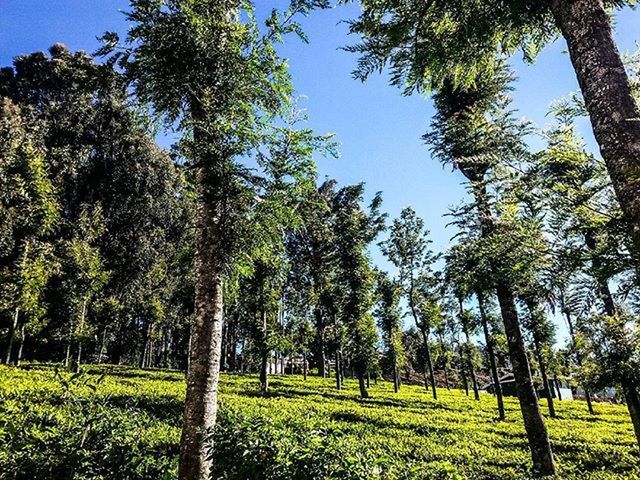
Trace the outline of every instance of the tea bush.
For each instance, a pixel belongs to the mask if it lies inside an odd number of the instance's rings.
[[[457,390],[441,391],[437,402],[417,386],[404,386],[397,395],[389,382],[371,386],[372,399],[359,400],[356,381],[347,380],[345,390],[335,391],[331,379],[273,376],[270,395],[259,394],[257,377],[249,375],[223,375],[218,427],[211,434],[216,478],[229,480],[360,479],[401,480],[446,479],[528,479],[529,456],[518,405],[514,399],[507,399],[507,421],[497,421],[493,397],[484,394],[478,403]],[[0,367],[0,480],[43,479],[163,479],[175,478],[185,380],[181,373],[102,366],[90,368],[85,375],[56,374],[49,366],[31,366],[30,370]],[[597,417],[590,417],[583,402],[558,402],[558,418],[547,420],[562,479],[621,480],[640,478],[640,450],[637,446],[625,406],[596,404]]]

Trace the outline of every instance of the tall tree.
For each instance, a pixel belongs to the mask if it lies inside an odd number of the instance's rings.
[[[334,202],[336,241],[338,252],[338,269],[337,282],[340,294],[338,315],[341,323],[346,328],[347,342],[346,348],[353,369],[358,378],[361,399],[369,396],[366,383],[366,376],[376,370],[378,337],[374,320],[370,312],[374,302],[374,271],[366,249],[384,227],[385,215],[380,213],[381,195],[375,195],[367,213],[361,206],[364,194],[364,186],[360,184],[342,188],[338,193]]]
[[[494,172],[497,165],[518,159],[526,153],[522,139],[523,127],[508,111],[509,100],[506,91],[510,76],[501,66],[497,71],[481,79],[472,87],[467,89],[456,87],[453,81],[446,82],[434,97],[437,110],[428,139],[433,144],[433,151],[440,160],[459,169],[469,182],[482,239],[488,243],[485,252],[489,263],[507,337],[510,355],[519,401],[531,450],[534,470],[542,474],[555,474],[556,468],[545,422],[541,412],[533,382],[525,343],[515,302],[515,287],[511,274],[515,271],[513,261],[505,247],[504,239],[510,238],[507,230],[501,228],[492,209],[490,193],[487,184],[489,174]]]
[[[0,177],[3,187],[0,191],[0,217],[2,224],[0,236],[0,310],[9,311],[12,318],[4,360],[8,364],[14,357],[16,364],[20,363],[26,333],[30,330],[37,331],[42,328],[42,322],[46,312],[43,300],[44,291],[50,277],[55,271],[57,264],[50,239],[59,222],[60,207],[53,184],[49,178],[36,125],[29,125],[22,110],[10,100],[3,98],[0,102]],[[17,334],[20,341],[18,351],[13,355],[14,344]]]
[[[195,171],[196,196],[195,275],[195,312],[178,477],[183,480],[208,479],[211,466],[206,444],[207,431],[215,424],[221,347],[224,278],[239,247],[240,235],[235,231],[248,191],[247,178],[237,160],[258,141],[263,117],[283,109],[291,90],[286,63],[277,56],[273,43],[286,33],[300,30],[290,19],[297,13],[306,13],[311,7],[325,2],[294,2],[290,10],[281,17],[275,11],[267,21],[267,31],[263,33],[253,20],[251,3],[234,0],[207,0],[195,3],[189,0],[132,0],[128,19],[132,25],[128,33],[126,50],[112,55],[110,62],[121,62],[140,102],[149,104],[171,124],[177,124],[183,134],[182,151]],[[100,53],[112,53],[118,44],[117,34],[109,33],[103,37],[106,46]]]
[[[399,304],[402,291],[398,282],[390,278],[388,274],[378,271],[376,291],[378,299],[378,305],[375,314],[378,319],[378,325],[383,334],[383,339],[392,371],[394,390],[397,393],[400,387],[400,372],[404,364],[404,354],[402,342],[402,328],[401,313]]]
[[[363,0],[361,18],[351,23],[351,30],[363,37],[362,43],[350,49],[362,54],[356,76],[364,78],[390,64],[392,84],[405,88],[406,93],[440,87],[452,76],[454,86],[469,86],[496,67],[496,54],[510,55],[522,48],[526,59],[532,61],[540,50],[561,33],[567,43],[570,56],[591,120],[592,127],[633,239],[633,247],[636,266],[640,257],[640,187],[637,174],[640,167],[640,125],[634,120],[640,116],[640,111],[633,97],[629,79],[614,39],[608,9],[635,5],[635,0],[554,0],[542,1],[510,0],[502,2],[480,1],[470,2],[432,1],[401,2],[393,0]]]
[[[433,365],[429,343],[429,333],[432,325],[422,321],[420,313],[421,303],[426,302],[433,302],[433,298],[426,298],[437,282],[432,267],[438,257],[429,248],[430,240],[423,221],[411,207],[404,208],[399,217],[393,221],[389,229],[389,238],[380,243],[383,254],[399,269],[399,278],[408,302],[410,313],[423,336],[427,364],[433,397],[437,399],[437,393]]]

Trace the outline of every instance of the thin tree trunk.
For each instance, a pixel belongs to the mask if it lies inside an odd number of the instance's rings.
[[[151,329],[151,325],[150,322],[147,326],[147,327],[145,335],[145,339],[142,356],[141,355],[140,368],[142,369],[146,368],[148,365],[147,361],[148,353],[150,346]]]
[[[542,353],[541,347],[539,342],[535,341],[535,345],[536,355],[539,365],[545,393],[547,401],[550,417],[555,418],[556,416],[555,407],[553,399],[553,394],[546,370],[546,363]]]
[[[638,175],[640,168],[640,116],[618,48],[615,41],[607,11],[602,0],[551,0],[551,8],[557,25],[566,40],[571,59],[591,120],[593,131],[608,169],[615,192],[626,220],[631,228],[636,264],[640,254],[640,181]]]
[[[360,392],[360,397],[363,399],[369,398],[369,395],[366,384],[365,375],[363,372],[359,372],[357,376],[358,376],[358,380]]]
[[[305,382],[307,379],[307,355],[305,351],[303,354],[303,378]]]
[[[335,355],[335,372],[336,386],[337,390],[341,390],[342,386],[342,368],[340,351],[341,350],[337,349]]]
[[[20,366],[21,364],[22,357],[25,340],[26,331],[25,327],[25,323],[22,323],[20,330],[20,341],[15,361],[15,366]]]
[[[394,393],[398,393],[399,389],[399,385],[398,370],[397,366],[394,361],[393,374]],[[376,379],[377,381],[377,376]]]
[[[505,413],[503,395],[495,357],[494,346],[494,339],[489,330],[487,315],[485,308],[484,297],[481,292],[476,292],[476,296],[478,300],[481,321],[489,358],[490,367],[494,385],[494,389],[497,401],[500,421],[506,418]]]
[[[555,388],[556,388],[558,395],[558,400],[561,401],[562,401],[562,396],[560,384],[556,376],[554,379]]]
[[[575,330],[571,316],[565,302],[564,294],[562,292],[560,296],[561,307],[566,319],[568,325],[571,341],[575,349],[576,343],[576,339]],[[595,415],[595,410],[594,412],[590,391],[586,388],[584,388],[585,395],[585,399],[588,407],[588,410],[591,415]],[[582,366],[582,359],[580,353],[576,350],[575,354],[576,358],[576,362],[579,367]]]
[[[585,390],[585,398],[588,408],[589,412],[591,415],[595,415],[595,412],[593,407],[591,395],[589,390]]]
[[[314,314],[316,326],[316,340],[317,352],[318,372],[320,377],[326,378],[327,374],[326,372],[325,341],[325,332],[323,315],[320,307],[316,306],[314,310]]]
[[[108,333],[108,326],[105,326],[104,330],[103,328],[103,333],[101,337],[101,343],[98,354],[97,363],[101,364],[105,355],[106,351],[106,340]]]
[[[463,351],[461,346],[460,348],[461,372],[461,374],[463,383],[463,387],[465,391],[466,396],[468,397],[469,395],[469,388],[466,369],[466,363],[464,359]]]
[[[77,351],[77,355],[74,364],[74,370],[75,374],[80,372],[80,368],[82,357],[82,350],[83,346],[82,342],[79,342],[78,345]]]
[[[268,347],[267,331],[268,327],[267,315],[264,303],[264,298],[261,301],[261,309],[260,313],[261,317],[262,350],[261,365],[260,376],[261,388],[263,393],[268,393],[269,386],[268,381],[268,369],[271,370],[271,363],[270,361],[271,353]]]
[[[223,174],[218,172],[203,160],[196,169],[196,182],[197,194],[196,209],[195,272],[196,285],[195,294],[195,312],[190,349],[183,426],[180,447],[179,472],[178,480],[208,480],[211,473],[211,460],[208,454],[210,444],[207,439],[207,435],[215,425],[217,410],[218,385],[221,356],[221,340],[224,307],[223,294],[224,249],[220,230],[222,223],[220,201],[216,199],[224,183]],[[201,144],[197,137],[202,133],[196,127],[194,144]],[[193,112],[197,119],[197,112]],[[192,109],[198,105],[192,105]]]
[[[468,331],[465,326],[464,331],[466,341],[467,359],[467,363],[472,381],[472,385],[474,393],[474,399],[479,402],[480,399],[479,394],[479,390],[473,364],[471,344],[470,336]],[[461,303],[461,313],[462,311],[462,301]]]
[[[450,385],[448,371],[448,365],[447,358],[446,354],[444,355],[443,368],[445,381],[446,389],[450,391]],[[444,339],[441,335],[439,339],[442,351],[446,352]]]
[[[638,392],[638,388],[634,385],[623,385],[623,391],[632,422],[637,441],[640,446],[640,396]]]
[[[79,324],[80,339],[82,337],[82,331],[84,327],[86,316],[86,312],[88,299],[86,295],[83,298],[83,300]],[[78,340],[77,355],[76,360],[74,366],[74,372],[77,373],[80,371],[80,367],[82,355],[82,341],[81,339]]]
[[[426,329],[422,328],[421,331],[425,347],[427,366],[429,374],[429,379],[431,386],[433,398],[437,400],[437,394],[435,378],[433,367],[432,359],[430,350],[428,334],[427,335]]]
[[[8,341],[7,349],[5,357],[5,362],[4,360],[5,365],[9,365],[11,361],[11,356],[13,348],[13,344],[15,340],[15,333],[18,325],[19,317],[19,312],[20,312],[19,308],[16,308],[14,314],[12,323],[10,329]]]
[[[261,364],[260,373],[259,377],[261,385],[261,391],[264,393],[268,393],[269,388],[268,375],[269,360],[270,356],[268,350],[263,350],[261,357]]]

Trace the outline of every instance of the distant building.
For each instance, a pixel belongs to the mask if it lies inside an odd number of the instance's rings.
[[[558,379],[554,377],[549,377],[552,397],[564,400],[572,400],[574,399],[572,391],[566,381]],[[500,378],[500,383],[502,390],[503,396],[517,396],[517,391],[513,374],[507,374]],[[546,393],[544,388],[541,384],[534,382],[537,394],[539,398],[546,398]],[[494,383],[489,383],[480,389],[492,394],[495,394],[495,388]]]

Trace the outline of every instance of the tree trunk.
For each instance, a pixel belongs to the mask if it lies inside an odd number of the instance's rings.
[[[15,361],[15,366],[20,366],[21,364],[22,357],[24,344],[25,340],[26,331],[25,327],[25,323],[22,323],[20,331],[20,341]]]
[[[5,362],[4,360],[5,365],[9,365],[11,361],[11,356],[13,348],[13,344],[15,340],[15,333],[18,325],[19,315],[19,308],[16,307],[9,333],[7,349],[5,357]]]
[[[571,316],[565,302],[564,294],[562,292],[560,296],[561,307],[564,314],[567,322],[571,340],[574,349],[576,345],[576,339],[575,330]],[[585,399],[588,407],[588,410],[591,415],[595,415],[595,410],[594,412],[590,391],[586,388],[584,388],[585,395]],[[579,367],[582,366],[582,359],[580,353],[576,350],[575,354],[576,362]]]
[[[340,351],[341,350],[337,349],[335,355],[335,372],[336,386],[337,390],[341,390],[342,386],[342,368]]]
[[[307,379],[307,355],[305,351],[303,354],[303,378],[305,382]]]
[[[437,394],[435,378],[433,367],[432,359],[430,350],[428,334],[424,327],[421,331],[425,347],[427,366],[429,374],[429,379],[431,386],[433,398],[437,400]]]
[[[561,387],[556,375],[556,377],[554,379],[555,388],[556,388],[558,395],[558,401],[562,401],[562,396]]]
[[[82,355],[82,330],[83,332],[86,316],[86,312],[88,299],[86,295],[83,298],[83,300],[79,324],[79,330],[80,336],[78,341],[77,354],[76,360],[74,364],[74,372],[77,373],[80,371],[80,367]]]
[[[468,331],[465,327],[464,333],[466,338],[467,352],[467,362],[472,381],[472,385],[474,393],[474,397],[476,401],[480,400],[479,394],[479,390],[477,380],[473,363],[471,345],[470,336]]]
[[[101,364],[106,353],[106,340],[108,333],[108,326],[105,326],[101,338],[101,342],[98,354],[97,361],[98,364]]]
[[[268,393],[269,388],[268,379],[268,372],[270,355],[268,350],[263,350],[261,357],[261,362],[260,373],[259,377],[261,385],[261,391],[264,393]]]
[[[555,475],[556,469],[547,430],[546,424],[542,415],[532,379],[527,353],[519,322],[513,294],[510,287],[503,281],[499,281],[496,289],[505,327],[518,398],[532,455],[534,470],[543,475]]]
[[[512,287],[504,278],[498,278],[496,284],[496,293],[499,303],[507,340],[517,394],[531,452],[534,472],[543,475],[556,475],[556,467],[545,421],[542,415],[533,382],[525,344],[522,334]],[[471,179],[481,224],[481,233],[483,237],[491,237],[495,228],[487,198],[486,188],[476,179]],[[494,273],[499,273],[492,260],[491,267]]]
[[[365,375],[363,372],[359,372],[357,376],[358,376],[359,390],[360,388],[360,395],[361,399],[364,399],[369,398],[369,394],[367,389]]]
[[[261,333],[262,337],[261,340],[262,343],[260,376],[261,389],[263,393],[268,393],[269,386],[268,383],[268,373],[270,373],[272,367],[270,361],[271,353],[268,346],[267,332],[268,324],[266,311],[264,303],[264,298],[261,301],[261,309],[260,313],[261,317]]]
[[[591,120],[593,131],[608,169],[616,195],[632,234],[636,267],[640,249],[640,181],[638,175],[640,168],[640,130],[639,111],[633,97],[629,81],[614,38],[608,15],[602,0],[552,0],[551,5],[556,24],[566,40],[571,59]]]
[[[460,354],[461,364],[461,374],[463,383],[463,387],[465,391],[466,396],[468,397],[469,395],[469,388],[466,369],[465,365],[464,356],[461,348]]]
[[[399,383],[398,372],[397,363],[396,365],[394,361],[393,374],[394,392],[398,394],[399,388]],[[377,376],[376,379],[377,381]]]
[[[445,381],[446,389],[450,391],[450,385],[448,371],[448,366],[447,357],[445,353],[444,357],[443,368]],[[440,336],[440,343],[442,351],[445,352],[445,344],[444,340],[442,336]]]
[[[506,419],[505,413],[503,395],[495,357],[493,336],[490,334],[489,329],[487,316],[485,308],[484,297],[481,292],[476,292],[476,296],[478,300],[481,321],[489,358],[490,367],[494,385],[494,389],[497,401],[499,413],[499,419],[502,420]]]
[[[555,419],[556,415],[555,408],[553,398],[553,394],[546,370],[546,363],[542,353],[541,347],[539,342],[535,341],[535,345],[536,355],[539,365],[545,393],[547,401],[550,416]]]
[[[634,385],[623,385],[623,391],[627,405],[632,421],[637,441],[640,446],[640,396],[638,392],[638,388]]]
[[[219,224],[223,223],[217,190],[223,183],[221,177],[209,171],[211,166],[202,159],[196,170],[197,200],[196,207],[195,276],[196,280],[195,299],[195,311],[190,348],[183,427],[180,447],[179,480],[208,480],[211,472],[211,461],[208,457],[209,444],[206,437],[214,426],[216,419],[223,316],[223,293],[224,249]]]
[[[314,310],[314,314],[316,326],[316,349],[317,347],[316,357],[318,364],[318,372],[320,377],[326,378],[327,374],[326,372],[325,341],[325,335],[324,322],[321,309],[318,305]]]
[[[143,351],[140,363],[140,368],[143,369],[148,367],[147,356],[148,358],[148,353],[150,346],[151,328],[151,324],[149,323],[146,330]]]
[[[80,368],[82,357],[82,349],[83,347],[82,342],[78,342],[77,355],[74,364],[74,370],[75,374],[80,372]]]

